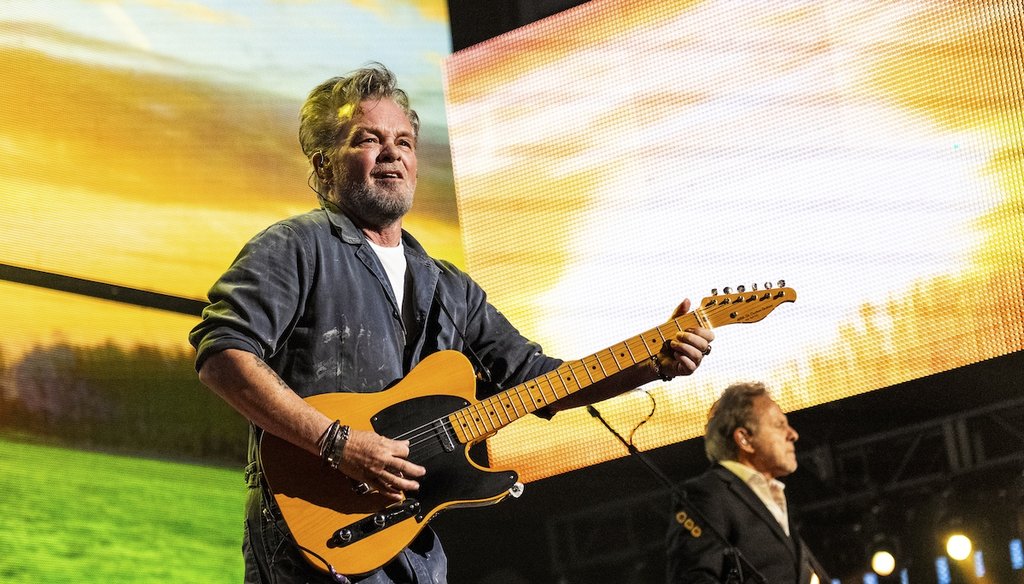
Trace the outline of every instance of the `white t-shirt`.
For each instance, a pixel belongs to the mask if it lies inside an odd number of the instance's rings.
[[[404,305],[404,297],[407,263],[404,251],[404,245],[400,242],[398,246],[392,247],[384,247],[367,240],[373,250],[381,262],[387,275],[393,291],[400,311]]]

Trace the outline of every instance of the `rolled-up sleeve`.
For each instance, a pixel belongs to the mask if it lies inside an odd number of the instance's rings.
[[[250,352],[265,360],[275,353],[294,325],[305,297],[311,275],[310,254],[303,241],[289,225],[279,223],[266,229],[247,243],[224,275],[214,284],[209,293],[210,305],[203,311],[202,320],[190,333],[189,340],[197,352],[195,366],[198,371],[210,355],[228,349],[238,349]]]

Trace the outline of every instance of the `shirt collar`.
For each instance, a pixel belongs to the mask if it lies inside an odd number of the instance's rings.
[[[330,221],[341,239],[347,243],[359,245],[368,240],[362,232],[358,229],[347,215],[334,203],[321,197],[320,202]],[[426,259],[426,252],[417,240],[409,233],[402,229],[402,242],[407,250],[411,250],[421,260]]]
[[[767,486],[773,485],[784,490],[786,485],[777,479],[773,478],[769,480],[765,478],[763,474],[752,468],[737,461],[725,460],[718,463],[740,478],[744,483],[749,484],[755,483]]]

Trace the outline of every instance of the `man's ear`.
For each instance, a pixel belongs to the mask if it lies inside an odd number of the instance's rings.
[[[311,162],[320,182],[325,184],[329,183],[332,176],[330,157],[329,159],[320,149],[311,156]]]
[[[748,453],[753,452],[753,448],[750,443],[750,432],[745,428],[740,427],[735,429],[733,433],[733,437],[738,449]]]

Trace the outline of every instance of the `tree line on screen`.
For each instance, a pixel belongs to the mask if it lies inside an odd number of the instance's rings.
[[[64,343],[34,348],[16,360],[9,361],[0,352],[0,432],[24,438],[60,443],[73,448],[106,450],[128,454],[227,464],[244,463],[247,427],[245,420],[199,382],[193,367],[193,355],[184,351],[169,351],[149,346],[126,348],[109,342],[98,347],[85,347]]]

